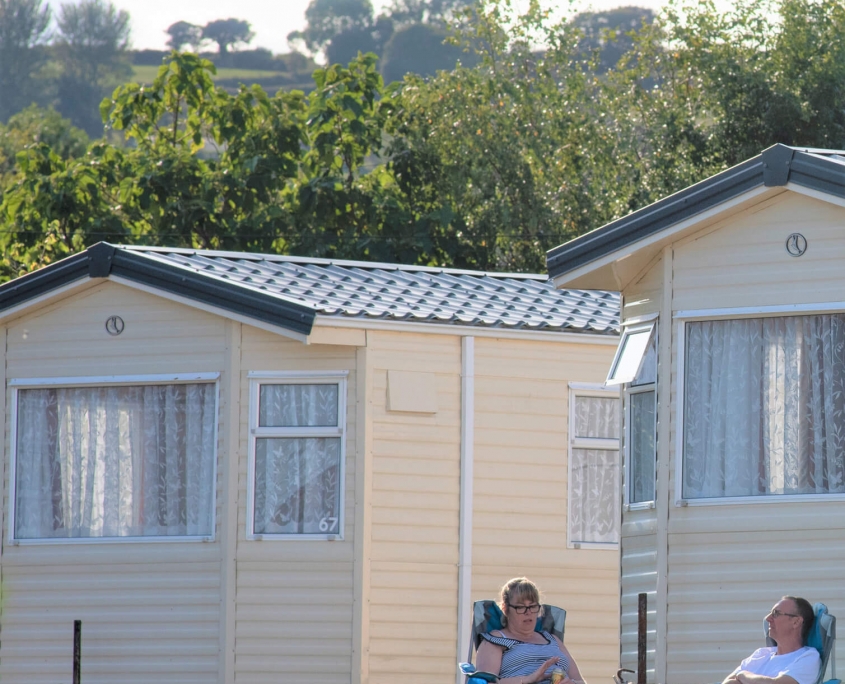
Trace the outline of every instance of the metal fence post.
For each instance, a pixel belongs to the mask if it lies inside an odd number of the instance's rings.
[[[637,652],[638,656],[637,661],[637,684],[646,684],[646,673],[647,663],[646,659],[647,647],[647,593],[640,593],[638,596],[638,633]]]
[[[73,665],[72,684],[81,684],[81,620],[74,620],[73,627]]]

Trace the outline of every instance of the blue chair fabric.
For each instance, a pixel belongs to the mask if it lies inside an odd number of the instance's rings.
[[[472,662],[473,651],[477,649],[482,639],[482,634],[501,629],[503,614],[496,602],[491,600],[474,601],[473,608],[473,621],[467,661]],[[561,608],[547,604],[543,604],[541,613],[538,617],[535,628],[537,632],[546,631],[551,633],[563,641],[565,628],[566,611]]]

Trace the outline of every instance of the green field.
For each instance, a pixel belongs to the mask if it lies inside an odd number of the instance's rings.
[[[280,77],[285,72],[278,72],[274,71],[227,68],[219,68],[214,78],[215,81],[220,80],[240,80],[247,84],[257,82],[263,79],[271,79]],[[157,74],[159,66],[141,66],[135,65],[133,68],[133,81],[147,84],[152,82]]]

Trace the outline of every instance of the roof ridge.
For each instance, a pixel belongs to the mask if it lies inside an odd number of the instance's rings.
[[[548,274],[538,273],[522,273],[483,271],[467,269],[399,264],[387,262],[373,262],[271,254],[256,252],[245,252],[226,250],[211,250],[188,248],[130,245],[113,245],[118,249],[141,252],[168,253],[248,260],[279,262],[310,265],[335,266],[346,268],[357,268],[363,270],[400,271],[462,275],[500,279],[519,279],[545,282],[549,280]]]

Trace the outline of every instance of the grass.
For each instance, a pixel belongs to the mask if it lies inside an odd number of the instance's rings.
[[[219,68],[214,78],[215,81],[219,80],[236,79],[242,80],[246,85],[262,79],[278,77],[282,72],[263,70],[237,69],[231,68]],[[134,65],[132,80],[139,83],[151,84],[158,72],[159,66]]]

